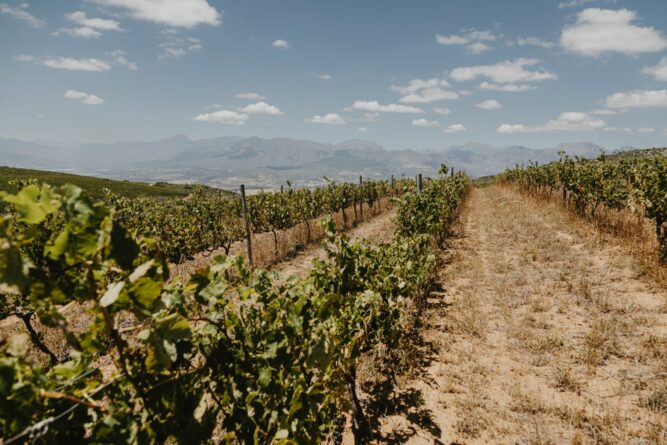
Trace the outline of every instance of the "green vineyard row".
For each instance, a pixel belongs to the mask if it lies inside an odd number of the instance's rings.
[[[547,191],[552,192],[561,191],[563,203],[572,204],[575,210],[581,213],[589,212],[593,217],[601,204],[612,209],[628,209],[642,212],[644,216],[654,221],[656,234],[660,247],[660,254],[663,260],[667,260],[667,159],[660,156],[637,159],[608,160],[603,154],[598,160],[574,159],[562,154],[560,161],[538,166],[519,167],[506,171],[500,178],[512,181],[530,191]]]
[[[67,358],[47,367],[27,360],[30,338],[19,335],[0,341],[0,433],[7,443],[19,443],[36,438],[48,443],[209,443],[215,438],[228,443],[318,443],[333,433],[342,412],[353,411],[355,436],[364,435],[363,413],[355,393],[356,366],[361,355],[371,351],[386,350],[386,361],[403,345],[412,310],[426,294],[434,275],[433,243],[444,239],[468,183],[462,174],[429,181],[421,194],[407,189],[397,201],[396,236],[393,242],[376,246],[363,242],[352,242],[338,233],[330,219],[326,226],[325,258],[315,262],[309,276],[283,281],[265,271],[250,269],[241,257],[219,256],[184,283],[168,281],[168,262],[174,258],[173,243],[147,237],[144,224],[159,210],[162,219],[177,211],[176,222],[203,211],[194,221],[161,227],[186,237],[204,235],[214,227],[196,225],[230,214],[220,210],[221,202],[183,201],[181,211],[172,207],[143,209],[126,202],[118,208],[93,201],[77,187],[29,184],[17,193],[2,196],[10,211],[0,221],[0,285],[5,303],[11,293],[14,303],[33,309],[42,324],[62,331],[71,350]],[[334,184],[318,191],[252,196],[253,229],[275,230],[319,214],[341,209],[362,197],[370,203],[389,191],[384,183],[366,183],[358,189]],[[93,319],[83,331],[74,329],[57,309],[73,300],[87,307]],[[185,251],[213,246],[238,235],[216,234],[196,247],[184,241]],[[112,365],[97,368],[101,358],[111,359]],[[191,223],[197,228],[196,235],[188,233]],[[164,219],[150,224],[172,224]]]

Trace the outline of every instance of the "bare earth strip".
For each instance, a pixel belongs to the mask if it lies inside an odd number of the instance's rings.
[[[573,443],[667,444],[667,293],[642,273],[623,243],[599,235],[591,225],[572,216],[555,204],[538,203],[507,188],[495,186],[472,191],[462,213],[458,236],[452,240],[449,263],[439,275],[446,288],[442,296],[432,299],[425,315],[424,335],[426,362],[415,378],[401,383],[390,398],[395,406],[385,406],[386,415],[375,421],[380,442],[397,443],[477,444],[494,443],[547,444]]]
[[[375,244],[389,242],[393,239],[395,209],[391,209],[367,222],[363,223],[345,233],[351,240],[364,239]],[[322,259],[325,255],[325,251],[321,246],[311,245],[309,248],[301,252],[295,257],[287,261],[279,263],[272,268],[272,270],[279,272],[281,276],[288,277],[292,275],[303,276],[307,275],[312,268],[312,261],[316,259]]]

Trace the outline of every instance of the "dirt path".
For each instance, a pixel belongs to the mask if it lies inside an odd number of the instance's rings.
[[[555,204],[538,204],[514,191],[496,186],[473,190],[462,214],[458,237],[452,241],[450,262],[440,273],[446,292],[430,301],[424,332],[424,363],[413,380],[400,383],[383,408],[385,414],[376,420],[381,443],[484,444],[488,443],[547,444],[575,443],[667,444],[667,293],[651,283],[621,244],[597,234],[591,225],[570,215]]]
[[[390,242],[393,238],[393,221],[395,214],[395,209],[391,209],[380,215],[346,232],[346,235],[353,239],[365,239],[373,243]],[[307,275],[311,268],[311,264],[313,260],[323,258],[325,254],[323,249],[320,245],[314,244],[291,259],[277,264],[271,270],[279,272],[281,276],[288,277],[292,275],[303,276]]]

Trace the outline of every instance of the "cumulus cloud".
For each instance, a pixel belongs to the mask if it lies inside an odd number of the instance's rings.
[[[124,30],[120,26],[120,22],[111,19],[93,18],[87,17],[86,13],[81,11],[65,14],[66,18],[80,26],[73,28],[62,28],[54,32],[53,35],[66,34],[73,37],[86,38],[98,38],[102,35],[102,31],[115,31],[119,32]]]
[[[239,111],[249,114],[256,114],[277,115],[281,115],[283,114],[280,109],[263,101],[261,101],[256,103],[248,105],[240,109]]]
[[[524,38],[518,38],[516,41],[517,45],[522,46],[535,46],[547,49],[555,47],[557,45],[553,42],[549,41],[539,38],[535,37],[526,37]]]
[[[663,81],[667,81],[667,57],[662,58],[658,64],[653,66],[647,66],[642,69],[642,73],[653,76],[657,80]]]
[[[77,100],[83,104],[90,105],[97,105],[104,104],[105,100],[95,95],[76,90],[67,90],[64,94],[65,99]]]
[[[597,109],[592,111],[592,114],[597,115],[615,115],[616,113],[617,112],[612,110],[606,109]]]
[[[327,81],[332,79],[332,77],[331,75],[327,73],[325,73],[317,75],[318,78],[322,80],[326,80]]]
[[[230,110],[220,110],[212,112],[200,114],[194,117],[193,120],[202,122],[219,123],[237,126],[244,125],[249,118],[248,114],[238,112]]]
[[[473,80],[479,77],[485,77],[498,84],[510,84],[518,82],[533,82],[556,79],[557,75],[552,72],[541,70],[532,71],[525,68],[539,64],[539,59],[518,58],[514,60],[508,60],[489,65],[482,65],[467,67],[462,67],[454,68],[450,73],[450,77],[458,81],[466,81]]]
[[[451,110],[449,108],[445,107],[438,107],[433,110],[436,114],[447,115],[451,114]]]
[[[200,39],[193,37],[182,37],[177,35],[177,33],[163,33],[163,41],[158,45],[161,51],[157,58],[163,59],[176,58],[184,56],[193,51],[197,51],[203,48],[203,43]]]
[[[424,111],[417,107],[395,104],[389,104],[383,105],[375,101],[370,101],[358,100],[353,103],[352,109],[371,112],[406,113],[424,113]]]
[[[442,100],[451,100],[458,99],[459,95],[455,92],[444,90],[441,87],[449,87],[449,82],[445,79],[434,78],[426,80],[418,79],[412,79],[405,85],[392,85],[390,89],[404,95],[398,101],[402,103],[430,103]]]
[[[127,59],[127,52],[120,50],[116,50],[107,54],[112,58],[114,65],[126,66],[125,67],[132,71],[136,71],[138,68],[137,64]]]
[[[276,39],[278,40],[273,41],[272,46],[276,48],[283,49],[287,49],[290,47],[289,42],[283,39]]]
[[[531,85],[525,84],[505,84],[501,85],[484,81],[478,86],[482,89],[504,92],[522,92],[531,91],[536,89],[536,87]]]
[[[424,127],[436,127],[440,126],[440,122],[433,120],[429,120],[422,118],[418,118],[420,119],[415,119],[411,122],[413,126]]]
[[[614,10],[590,8],[578,13],[576,22],[563,28],[560,40],[561,45],[566,51],[585,56],[599,56],[606,53],[619,53],[631,55],[663,51],[667,46],[667,41],[659,30],[649,27],[642,27],[632,24],[637,18],[637,12],[626,9]]]
[[[240,93],[236,95],[236,98],[250,100],[264,100],[267,98],[266,97],[256,93],[252,92],[249,92],[245,93]]]
[[[336,125],[341,125],[345,124],[345,120],[341,116],[336,113],[328,113],[323,116],[317,115],[307,119],[306,118],[306,122],[315,124]]]
[[[490,31],[484,31],[470,30],[458,35],[446,35],[436,34],[436,42],[441,45],[452,45],[465,46],[468,52],[472,54],[478,54],[490,50],[491,48],[486,42],[496,41],[497,37]]]
[[[612,109],[635,108],[646,108],[667,107],[667,89],[661,90],[636,90],[624,92],[619,92],[609,96],[606,99],[606,107]]]
[[[134,19],[152,22],[174,27],[192,28],[201,24],[216,26],[220,24],[222,19],[222,13],[218,11],[205,0],[190,0],[186,1],[180,0],[91,0],[95,3],[106,6],[120,8],[126,12]]]
[[[498,127],[496,131],[502,134],[527,133],[555,132],[566,131],[590,131],[600,129],[605,127],[605,122],[586,113],[582,112],[563,112],[555,119],[553,119],[543,124],[530,125],[518,124],[503,124]]]
[[[358,130],[360,132],[366,132],[368,131],[366,127],[359,127]]]
[[[70,57],[62,57],[58,58],[48,58],[44,59],[43,64],[48,67],[56,69],[98,72],[108,71],[112,68],[108,63],[100,59],[90,58],[78,59]]]
[[[43,27],[47,23],[43,20],[38,18],[29,12],[28,13],[29,3],[21,3],[16,6],[12,6],[5,3],[0,3],[0,14],[8,15],[16,19],[23,21],[27,23],[31,26],[35,28],[39,28]]]
[[[489,99],[491,100],[486,100],[482,102],[475,104],[475,107],[486,110],[496,110],[502,108],[502,104],[496,100],[494,99]]]
[[[445,129],[444,128],[443,133],[452,134],[463,132],[467,131],[466,127],[462,124],[458,123],[459,124],[453,124],[449,126]]]

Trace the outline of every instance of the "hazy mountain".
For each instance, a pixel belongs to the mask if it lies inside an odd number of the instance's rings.
[[[286,138],[226,137],[194,140],[182,135],[157,141],[125,141],[113,143],[59,144],[44,142],[29,142],[11,139],[0,139],[0,164],[21,167],[70,171],[116,178],[149,181],[199,182],[221,187],[235,188],[242,182],[251,187],[274,187],[289,180],[298,185],[312,185],[321,183],[323,176],[342,181],[357,181],[359,175],[369,178],[387,178],[392,174],[398,177],[418,174],[435,175],[440,164],[444,163],[475,176],[494,174],[507,168],[532,162],[546,163],[558,159],[561,149],[575,156],[598,157],[601,147],[589,142],[565,143],[554,148],[536,149],[521,146],[493,147],[489,145],[472,143],[427,151],[403,150],[387,150],[375,142],[358,139],[332,144]]]

